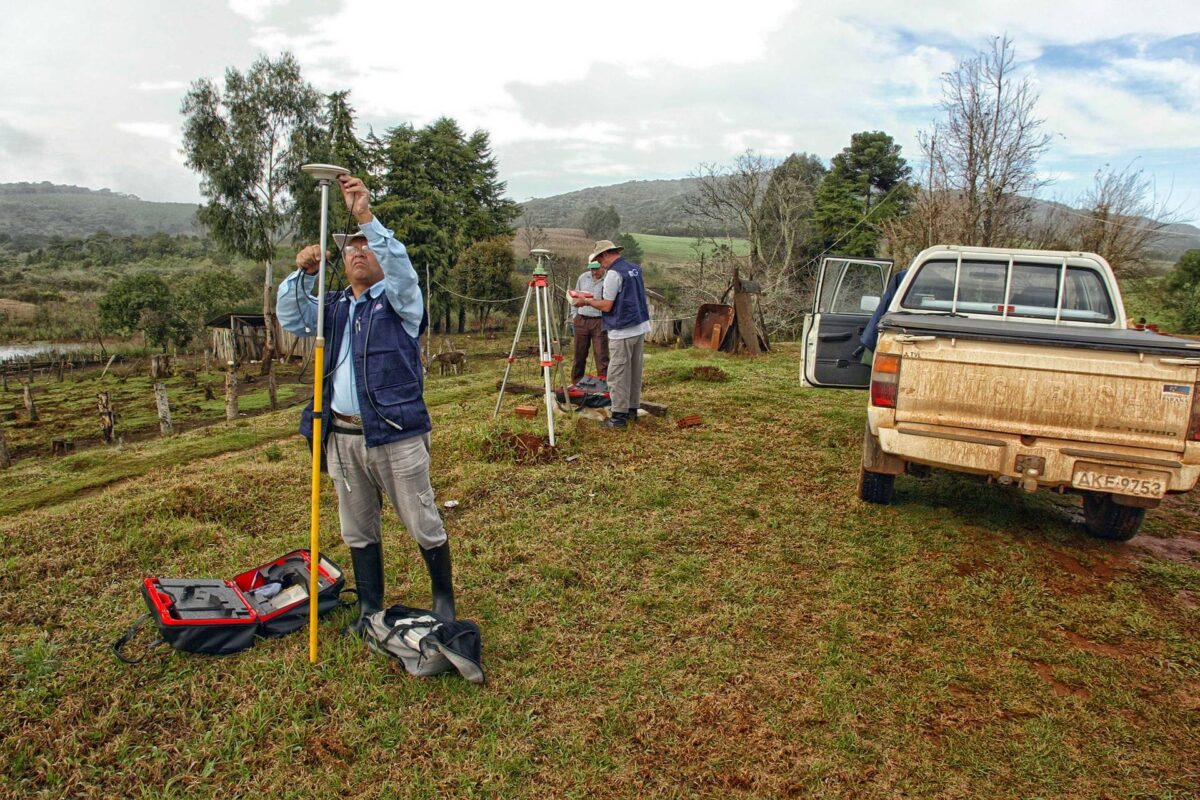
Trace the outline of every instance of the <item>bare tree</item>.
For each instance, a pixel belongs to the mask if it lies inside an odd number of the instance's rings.
[[[937,241],[986,246],[1027,243],[1033,194],[1045,185],[1035,169],[1051,140],[1035,110],[1038,97],[1029,79],[1017,77],[1012,41],[1006,37],[993,37],[990,48],[960,63],[955,71],[942,75],[944,118],[918,137],[925,164],[923,184],[908,218],[894,221],[887,227],[892,254],[914,252]]]
[[[1105,257],[1119,276],[1134,276],[1144,272],[1165,228],[1181,220],[1179,211],[1169,205],[1169,197],[1159,200],[1150,181],[1141,170],[1130,165],[1119,171],[1106,165],[1096,171],[1092,187],[1084,192],[1075,205],[1086,213],[1074,214],[1070,235],[1071,248],[1097,253]]]
[[[519,234],[519,240],[524,246],[525,251],[523,257],[528,255],[529,251],[540,248],[544,248],[549,238],[544,229],[533,217],[529,210],[525,208],[522,213],[521,220],[521,228]]]
[[[745,238],[749,244],[750,250],[745,266],[748,277],[753,281],[762,268],[759,209],[772,173],[778,165],[777,161],[748,150],[736,158],[730,167],[703,162],[692,176],[697,182],[695,191],[683,200],[686,213],[709,231],[719,231],[727,241],[735,235]]]

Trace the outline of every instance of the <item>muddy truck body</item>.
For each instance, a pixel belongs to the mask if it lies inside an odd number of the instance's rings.
[[[858,495],[867,502],[890,503],[896,474],[935,468],[975,474],[1032,492],[1041,489],[1082,494],[1087,531],[1100,538],[1127,539],[1135,535],[1147,509],[1157,506],[1167,494],[1191,491],[1200,476],[1200,408],[1196,401],[1200,371],[1200,343],[1128,328],[1118,285],[1106,260],[1090,253],[937,246],[920,253],[900,279],[887,307],[878,316],[878,337],[872,364],[857,358],[859,342],[889,275],[885,261],[854,259],[825,260],[820,278],[816,312],[806,320],[802,381],[811,386],[868,388],[870,397]]]

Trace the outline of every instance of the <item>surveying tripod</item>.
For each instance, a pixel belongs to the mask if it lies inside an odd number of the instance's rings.
[[[561,353],[554,353],[555,339],[553,335],[550,306],[551,300],[548,278],[544,263],[550,252],[544,249],[534,249],[529,252],[538,260],[530,280],[514,337],[493,415],[493,420],[498,416],[526,317],[532,300],[536,309],[539,357],[544,380],[549,444],[555,446],[554,413],[555,396],[552,387],[551,369],[557,367],[563,359]],[[568,396],[564,385],[564,399]]]

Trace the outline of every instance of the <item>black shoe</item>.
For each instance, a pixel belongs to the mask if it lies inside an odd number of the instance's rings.
[[[624,429],[627,425],[627,417],[626,412],[613,411],[610,419],[605,420],[600,423],[600,428],[611,429]]]
[[[365,629],[367,617],[382,610],[384,587],[384,573],[381,542],[359,548],[350,548],[360,616],[347,628],[346,632],[361,636]]]
[[[626,412],[626,420],[628,424],[639,424],[639,416],[638,409],[631,409]]]
[[[453,588],[451,558],[448,538],[442,545],[429,549],[420,548],[431,579],[432,607],[434,614],[448,621],[455,620],[455,604]]]

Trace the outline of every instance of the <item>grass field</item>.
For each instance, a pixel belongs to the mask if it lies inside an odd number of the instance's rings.
[[[499,429],[540,430],[514,417],[510,398],[498,425],[489,421],[502,361],[477,355],[497,343],[464,341],[474,353],[467,375],[430,378],[426,391],[435,423],[433,477],[440,499],[461,502],[445,515],[454,551],[460,613],[482,625],[489,684],[478,688],[456,678],[416,679],[339,633],[349,612],[335,612],[321,624],[322,663],[309,667],[304,634],[262,642],[248,652],[220,659],[153,650],[139,667],[117,663],[107,647],[143,609],[136,586],[143,575],[227,577],[307,543],[308,458],[291,409],[139,443],[123,452],[91,449],[69,467],[31,464],[0,485],[0,506],[52,488],[69,474],[94,490],[0,518],[0,615],[0,797],[503,797],[1192,798],[1200,788],[1200,505],[1188,496],[1150,513],[1142,536],[1121,546],[1088,540],[1069,500],[989,487],[960,476],[900,477],[893,507],[864,506],[853,497],[865,409],[862,393],[799,390],[794,346],[755,361],[688,350],[649,350],[645,398],[669,405],[673,416],[700,413],[704,426],[682,430],[663,418],[611,435],[584,421],[562,421],[560,450],[579,459],[529,467],[486,460],[483,447]],[[389,511],[384,523],[389,602],[428,603],[428,581],[414,545]],[[331,557],[348,567],[327,482],[322,529]],[[700,365],[716,365],[730,374],[723,384],[694,378]],[[154,462],[149,471],[125,473],[130,456]],[[533,369],[520,363],[515,379],[533,383]]]
[[[643,260],[648,263],[657,263],[667,265],[696,262],[699,252],[712,253],[715,248],[709,243],[705,243],[698,252],[695,238],[686,237],[663,236],[637,233],[632,234],[644,251]],[[730,239],[735,255],[744,256],[748,254],[748,242],[744,239]]]

